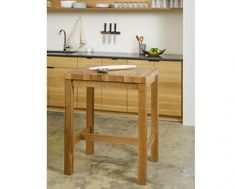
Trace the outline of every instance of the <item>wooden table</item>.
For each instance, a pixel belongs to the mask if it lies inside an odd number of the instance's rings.
[[[84,67],[65,74],[65,114],[64,147],[64,174],[69,175],[73,175],[74,159],[74,145],[81,140],[86,140],[86,154],[94,154],[94,141],[98,141],[121,144],[128,144],[137,146],[138,150],[138,184],[144,185],[146,183],[147,173],[147,151],[150,146],[151,148],[151,161],[158,161],[159,154],[158,147],[158,80],[159,68],[135,68],[126,70],[110,71],[107,73],[98,73],[95,71],[88,70],[88,67]],[[118,136],[103,135],[94,133],[94,87],[112,87],[128,89],[134,89],[138,90],[138,138],[134,138]],[[86,115],[86,128],[76,134],[73,129],[74,91],[74,87],[80,85],[86,87],[87,102]],[[147,137],[147,93],[147,86],[151,85],[151,133],[149,137]]]

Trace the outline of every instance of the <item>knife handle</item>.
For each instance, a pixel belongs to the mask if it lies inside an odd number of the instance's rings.
[[[112,32],[112,23],[110,23],[109,26],[109,32]]]
[[[114,32],[116,32],[116,23],[114,23]]]

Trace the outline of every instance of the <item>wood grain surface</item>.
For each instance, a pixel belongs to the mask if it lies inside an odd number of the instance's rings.
[[[151,84],[154,80],[155,76],[159,74],[159,69],[157,68],[135,68],[126,70],[110,71],[107,73],[98,73],[95,71],[90,71],[88,66],[71,71],[66,74],[66,79],[80,80],[83,81],[99,81],[112,82],[131,83],[140,83]]]

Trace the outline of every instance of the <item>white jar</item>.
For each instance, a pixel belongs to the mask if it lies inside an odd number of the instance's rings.
[[[73,6],[76,1],[70,0],[61,0],[61,7],[64,8],[73,8]]]

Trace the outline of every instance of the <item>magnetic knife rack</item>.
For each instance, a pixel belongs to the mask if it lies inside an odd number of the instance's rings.
[[[102,34],[108,34],[119,35],[122,33],[118,31],[116,31],[116,27],[117,25],[118,24],[114,23],[114,31],[112,31],[112,23],[109,24],[109,31],[106,31],[106,23],[104,23],[104,31],[99,32]]]

